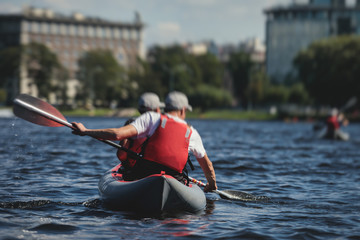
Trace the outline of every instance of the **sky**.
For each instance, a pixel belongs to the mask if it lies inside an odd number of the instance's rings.
[[[0,0],[0,13],[19,13],[24,5],[40,8],[48,8],[60,13],[69,15],[75,12],[79,12],[86,16],[99,17],[107,20],[125,22],[133,22],[135,18],[135,12],[139,13],[143,22],[145,23],[144,34],[144,45],[148,47],[155,44],[168,45],[175,43],[192,42],[196,43],[198,42],[212,40],[219,44],[238,44],[239,42],[257,37],[265,42],[265,18],[264,9],[275,6],[291,4],[291,0]]]

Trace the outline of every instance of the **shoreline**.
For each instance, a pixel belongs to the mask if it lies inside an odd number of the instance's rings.
[[[197,119],[220,120],[264,121],[270,121],[299,122],[315,122],[322,121],[327,117],[320,115],[313,115],[271,114],[269,112],[262,110],[257,110],[245,111],[233,109],[220,109],[218,110],[210,110],[205,112],[201,112],[197,110],[187,113],[187,119]],[[136,108],[110,109],[98,109],[90,110],[83,109],[69,110],[60,111],[64,116],[71,117],[109,117],[128,118],[140,116]],[[0,118],[8,118],[15,117],[12,111],[12,108],[0,108]],[[360,116],[352,116],[351,117],[349,113],[348,119],[352,122],[360,122]]]

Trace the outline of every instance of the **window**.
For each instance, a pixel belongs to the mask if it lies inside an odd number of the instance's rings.
[[[86,35],[90,37],[93,37],[94,35],[94,28],[92,26],[88,26],[87,28],[87,32]]]
[[[56,24],[56,34],[59,35],[61,34],[61,28],[60,24]]]
[[[30,22],[24,22],[26,23],[26,27],[28,32],[32,32],[32,23]]]
[[[130,30],[130,39],[135,40],[137,37],[136,30],[134,29],[132,30]]]
[[[47,26],[47,32],[46,30],[47,34],[51,34],[52,32],[52,27],[51,23],[48,23]]]
[[[98,38],[103,37],[102,35],[103,31],[102,33],[102,28],[101,27],[97,27],[96,30],[96,37],[100,37]]]
[[[65,25],[65,34],[69,36],[71,35],[71,26],[69,25]]]
[[[67,34],[67,28],[65,24],[61,24],[60,29],[61,27],[60,32],[60,34],[65,35]]]
[[[32,22],[32,24],[31,29],[33,33],[38,33],[39,31],[39,26],[37,22]]]
[[[48,33],[48,24],[44,22],[42,23],[41,24],[41,33],[46,34]]]
[[[120,29],[116,28],[114,28],[113,31],[114,38],[120,38],[121,37],[121,33]]]
[[[73,33],[75,36],[79,36],[79,29],[77,25],[74,25],[73,28]]]
[[[78,28],[78,36],[85,36],[85,30],[83,26],[78,26],[77,30]]]
[[[75,26],[74,25],[70,25],[68,26],[69,30],[69,35],[74,36],[75,34]]]
[[[129,33],[127,29],[123,29],[122,32],[122,38],[126,40],[129,39]]]

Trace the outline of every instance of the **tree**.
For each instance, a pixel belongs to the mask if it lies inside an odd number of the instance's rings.
[[[21,47],[10,47],[3,49],[0,53],[0,88],[3,88],[4,93],[7,92],[6,97],[6,104],[9,105],[19,92],[19,78],[20,76],[19,71],[21,56]]]
[[[167,92],[174,90],[181,91],[188,95],[190,100],[194,106],[203,110],[211,108],[225,107],[230,105],[232,101],[232,97],[228,91],[224,90],[223,83],[224,66],[219,62],[215,56],[211,54],[195,55],[187,53],[181,46],[175,46],[177,45],[165,48],[157,46],[150,49],[148,56],[150,69],[146,69],[147,75],[152,77],[150,81],[157,85],[160,79],[161,87],[158,88],[162,90],[154,92],[163,93],[159,96],[165,96]],[[139,89],[143,88],[141,85]]]
[[[149,52],[148,56],[150,65],[152,70],[160,79],[163,86],[165,86],[167,92],[174,90],[182,91],[186,94],[190,93],[194,87],[202,82],[200,69],[197,62],[195,57],[187,53],[182,47],[178,46],[173,46],[166,48],[155,46]]]
[[[315,102],[319,104],[329,104],[335,106],[339,106],[353,96],[360,97],[360,83],[358,80],[358,76],[360,76],[360,38],[357,36],[341,36],[315,42],[306,49],[300,52],[295,58],[293,63],[298,72],[299,77],[304,84],[306,89],[309,91],[310,97],[314,98]]]
[[[62,69],[61,71],[64,71],[56,55],[49,50],[45,45],[33,42],[25,46],[23,52],[23,58],[27,68],[28,75],[34,82],[37,87],[39,97],[43,97],[48,98],[50,93],[54,91],[57,87],[59,82],[54,80],[55,71]]]
[[[110,51],[104,50],[93,50],[85,53],[79,60],[79,69],[78,76],[81,86],[78,92],[78,99],[90,101],[91,107],[95,105],[100,106],[109,107],[114,100],[124,100],[128,99],[129,90],[132,86],[128,81],[125,71],[117,62]]]
[[[289,90],[290,91],[289,93],[288,102],[292,103],[301,104],[303,105],[304,104],[310,103],[310,98],[308,93],[305,88],[303,84],[299,82],[292,85]]]
[[[262,103],[265,97],[265,89],[269,87],[270,84],[267,75],[262,71],[255,71],[251,73],[251,76],[250,81],[246,90],[246,96],[248,100],[251,104],[257,105]]]
[[[207,84],[202,84],[198,86],[189,94],[189,99],[191,103],[194,108],[199,108],[203,111],[211,109],[231,106],[232,101],[232,97],[230,93],[227,91],[218,87]]]
[[[213,54],[208,53],[203,55],[195,56],[195,57],[197,64],[199,67],[201,74],[202,83],[204,83],[214,87],[222,88],[223,86],[223,78],[224,67],[221,63]]]
[[[161,78],[161,74],[156,72],[154,72],[149,63],[138,58],[137,61],[136,67],[130,69],[128,73],[129,77],[129,80],[137,85],[137,91],[134,92],[133,97],[134,97],[133,102],[137,102],[137,100],[143,92],[153,92],[157,94],[161,97],[161,96],[165,96],[167,90],[166,86],[162,85]]]
[[[38,90],[38,96],[48,98],[50,93],[55,92],[60,90],[64,92],[63,88],[66,87],[66,78],[57,79],[57,76],[63,75],[67,75],[67,71],[61,65],[56,55],[49,50],[46,46],[38,43],[32,43],[23,46],[6,48],[0,52],[0,70],[1,74],[0,79],[0,87],[7,89],[8,95],[8,104],[19,93],[20,69],[21,63],[26,68],[28,77],[32,79]],[[64,95],[60,98],[64,99]]]
[[[253,65],[254,65],[250,58],[249,54],[242,52],[237,52],[230,55],[230,58],[227,64],[227,67],[233,80],[234,91],[237,98],[240,99],[242,107],[247,108],[248,102],[248,100],[246,96],[246,90],[250,81],[250,75]]]
[[[269,85],[266,90],[265,93],[264,101],[268,103],[273,104],[277,103],[279,104],[286,103],[288,100],[289,94],[289,90],[286,86],[282,85]]]

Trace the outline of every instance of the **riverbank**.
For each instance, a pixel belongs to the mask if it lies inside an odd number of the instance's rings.
[[[211,110],[204,112],[197,110],[187,113],[187,119],[202,119],[225,120],[237,120],[260,121],[269,121],[278,120],[288,122],[296,122],[300,121],[305,122],[311,122],[323,120],[327,117],[326,116],[318,115],[302,115],[286,114],[282,113],[272,114],[267,111],[263,110],[258,110],[246,111],[235,109],[221,109],[217,110]],[[140,116],[136,108],[111,109],[105,108],[98,108],[91,110],[82,109],[70,110],[59,110],[63,115],[69,117],[120,117],[127,118]],[[13,117],[12,108],[0,108],[0,117]],[[351,122],[360,122],[360,118],[359,114],[348,114],[347,116]]]
[[[192,119],[216,119],[239,120],[256,120],[260,121],[269,120],[276,120],[278,115],[273,115],[265,111],[251,111],[229,110],[214,110],[203,112],[196,110],[192,112],[187,112],[187,118]],[[86,116],[109,117],[135,117],[139,116],[138,111],[134,108],[128,108],[124,109],[115,110],[105,109],[96,109],[92,111],[81,109],[69,111],[63,111],[62,113],[66,116]]]

